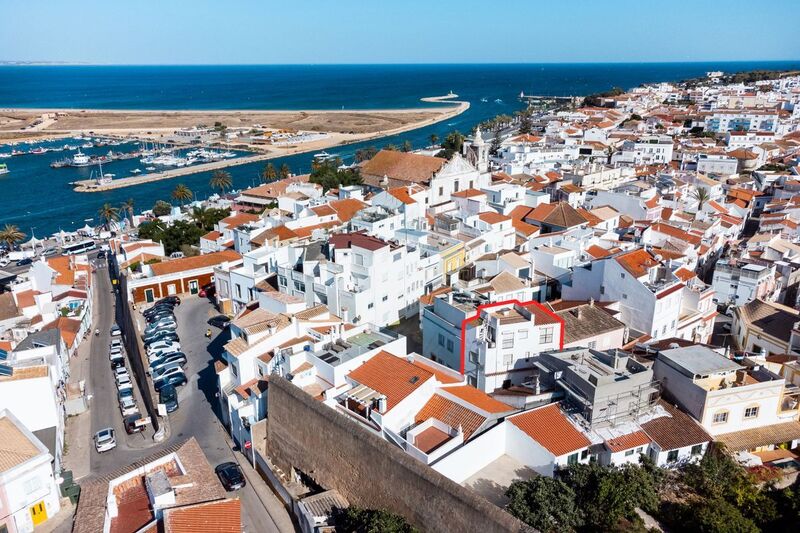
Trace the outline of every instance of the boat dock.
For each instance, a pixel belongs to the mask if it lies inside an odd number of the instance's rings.
[[[71,183],[74,187],[74,192],[102,192],[157,181],[209,171],[219,170],[223,168],[257,162],[277,157],[281,154],[269,153],[261,153],[242,157],[232,159],[227,159],[185,167],[116,179],[109,182],[100,183],[95,179],[80,180]]]

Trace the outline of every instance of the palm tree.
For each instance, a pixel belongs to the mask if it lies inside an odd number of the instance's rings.
[[[190,216],[193,222],[200,228],[205,228],[208,218],[209,214],[209,210],[202,206],[193,208]]]
[[[130,198],[127,201],[123,202],[120,209],[126,216],[133,225],[133,221],[135,204],[134,199]]]
[[[230,174],[226,171],[222,170],[218,170],[213,173],[210,181],[210,185],[212,189],[219,189],[223,194],[228,189],[232,187],[232,179]]]
[[[273,163],[269,162],[264,168],[262,175],[262,179],[265,183],[269,183],[275,181],[278,175]]]
[[[8,246],[9,249],[14,249],[13,248],[16,243],[25,239],[26,235],[25,233],[19,230],[18,226],[11,224],[6,224],[0,232],[0,241],[5,242]]]
[[[279,171],[279,175],[281,179],[286,179],[290,177],[291,173],[290,167],[285,163],[283,163],[280,167]]]
[[[98,214],[103,223],[104,228],[107,230],[110,228],[110,224],[115,221],[119,220],[119,216],[120,210],[108,203],[106,203],[98,210]]]
[[[430,142],[431,146],[435,146],[439,140],[438,135],[435,134],[431,134],[430,137]]]
[[[691,198],[698,202],[698,211],[702,210],[704,203],[710,199],[710,195],[708,190],[703,187],[695,187],[691,194]]]
[[[193,193],[186,185],[182,184],[178,184],[172,192],[171,197],[175,200],[179,201],[183,205],[185,201],[189,200],[193,197]]]

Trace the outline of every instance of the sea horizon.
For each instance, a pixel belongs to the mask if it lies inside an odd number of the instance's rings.
[[[441,105],[421,102],[420,97],[445,95],[451,90],[472,105],[466,112],[449,120],[401,134],[370,141],[327,149],[351,162],[356,149],[410,141],[415,148],[426,146],[432,134],[441,138],[453,130],[469,133],[477,123],[503,113],[512,114],[524,106],[518,98],[520,92],[558,96],[590,94],[617,86],[626,90],[647,83],[676,81],[705,75],[706,71],[730,69],[800,68],[800,62],[740,62],[545,64],[306,65],[128,66],[43,65],[38,68],[6,65],[0,71],[0,108],[68,108],[125,110],[329,110],[410,109]],[[88,177],[86,169],[49,169],[49,154],[15,157],[0,183],[17,194],[12,198],[6,194],[0,202],[0,224],[16,224],[28,232],[33,227],[38,234],[51,234],[61,229],[82,227],[86,218],[97,218],[97,209],[105,202],[118,206],[129,198],[135,199],[137,212],[151,207],[157,199],[169,199],[172,188],[183,182],[201,199],[211,193],[208,172],[100,193],[75,193],[67,183]],[[256,185],[263,164],[254,163],[229,168],[235,189]],[[301,154],[272,160],[277,167],[286,162],[294,173],[309,172],[313,154]],[[120,161],[104,170],[121,176],[134,167]]]

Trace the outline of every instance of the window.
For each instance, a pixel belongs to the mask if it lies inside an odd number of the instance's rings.
[[[370,302],[368,305],[368,309],[372,309],[374,307],[374,303]]]
[[[443,196],[443,187],[440,186],[438,192],[439,196]]]
[[[231,364],[230,367],[233,375],[238,377],[238,373],[237,366],[236,364]]]
[[[388,300],[388,295],[384,295],[382,298],[382,302],[383,300],[384,302]]]
[[[441,346],[445,346],[445,339],[444,335],[440,333],[438,336],[438,344]]]
[[[605,294],[605,288],[602,284],[600,287],[600,294],[603,295]]]
[[[596,341],[591,341],[589,342],[588,343],[588,348],[591,349],[595,349],[596,347]]]
[[[698,445],[694,445],[691,449],[691,455],[694,456],[700,455],[702,452],[702,444],[696,444]]]
[[[458,192],[459,190],[459,183],[460,182],[456,181],[454,183],[454,192]]]
[[[540,344],[547,343],[553,343],[553,327],[540,328],[540,338],[539,340]]]
[[[513,354],[512,352],[508,352],[503,355],[503,364],[508,367],[512,365],[513,363]]]
[[[578,463],[578,459],[579,457],[578,453],[571,454],[573,455],[568,456],[567,463],[569,465],[573,465]]]
[[[526,330],[518,330],[517,333],[518,338],[521,339],[527,339],[528,337],[528,331]]]
[[[754,418],[758,416],[759,407],[757,406],[752,406],[754,407],[749,407],[745,409],[744,418],[747,419]]]
[[[395,254],[394,253],[393,260],[395,262],[400,260],[402,256],[402,253],[400,252]]]
[[[478,363],[478,353],[474,351],[470,351],[469,358],[470,362],[474,363]]]
[[[363,266],[364,262],[364,258],[363,257],[361,254],[354,254],[354,260],[356,265]]]
[[[635,451],[634,449],[630,449],[625,452],[625,456],[627,457],[632,455],[636,452]]]
[[[627,299],[628,297],[629,296],[625,293],[623,293],[623,299]]]
[[[625,273],[620,273],[620,275],[621,279],[625,279]]]
[[[513,332],[507,332],[502,334],[502,345],[501,345],[503,349],[510,349],[514,347],[514,337]]]
[[[644,447],[643,449],[643,447],[639,447],[636,449],[636,453],[638,454],[642,454],[643,452]]]
[[[667,457],[667,462],[670,463],[676,462],[678,459],[678,450],[672,450],[668,452]]]
[[[477,387],[477,379],[474,375],[470,375],[469,377],[468,375],[468,384],[474,387]]]
[[[588,449],[586,449],[581,452],[581,459],[583,460],[587,458],[589,453]]]
[[[728,419],[728,411],[722,411],[715,413],[713,417],[713,423],[716,424],[726,423]]]
[[[448,345],[446,346],[447,350],[452,352],[454,348],[454,344],[452,339],[448,339],[446,344]]]

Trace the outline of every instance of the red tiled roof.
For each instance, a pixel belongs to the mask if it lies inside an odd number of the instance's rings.
[[[464,198],[468,198],[482,196],[486,194],[479,190],[472,188],[459,191],[455,192],[451,194],[451,197]]]
[[[410,153],[387,150],[381,150],[371,159],[363,163],[361,170],[363,175],[374,176],[381,179],[385,176],[392,179],[403,181],[419,183],[428,181],[447,163],[446,159]]]
[[[650,439],[644,431],[639,430],[635,432],[607,440],[605,442],[606,447],[612,452],[617,452],[646,445],[650,443]]]
[[[415,416],[415,422],[420,423],[432,418],[436,419],[454,428],[461,426],[464,433],[464,441],[468,440],[473,433],[479,427],[486,421],[485,417],[457,403],[438,394],[434,394]]]
[[[203,268],[209,268],[225,262],[241,259],[241,255],[234,251],[230,250],[225,250],[218,252],[172,260],[150,265],[154,275],[159,276]]]
[[[241,519],[241,507],[239,498],[214,501],[175,508],[171,508],[164,511],[164,533],[194,533],[198,532],[211,533],[238,533],[242,530]]]
[[[638,278],[647,274],[649,268],[659,264],[649,252],[643,249],[638,249],[623,254],[616,257],[616,261],[627,271],[635,277]]]
[[[388,246],[388,243],[376,237],[360,232],[354,232],[352,233],[343,233],[332,235],[328,241],[336,249],[349,249],[355,246],[366,250],[375,251]]]
[[[448,387],[442,390],[450,393],[482,410],[492,414],[504,413],[514,410],[514,408],[493,398],[484,392],[470,385],[464,385],[455,387]]]
[[[358,383],[366,386],[386,396],[387,402],[387,408],[385,412],[389,411],[428,380],[433,377],[433,373],[419,365],[415,365],[402,358],[394,356],[385,351],[381,351],[359,367],[350,372],[349,378]]]
[[[531,438],[552,453],[556,457],[580,450],[589,446],[591,442],[567,420],[566,416],[562,413],[558,404],[552,404],[528,411],[519,415],[507,419]]]
[[[610,255],[609,251],[597,245],[590,245],[585,251],[589,254],[596,259],[606,257]]]
[[[506,221],[510,221],[511,218],[493,211],[489,211],[478,214],[479,219],[488,224],[493,225],[501,223]]]

